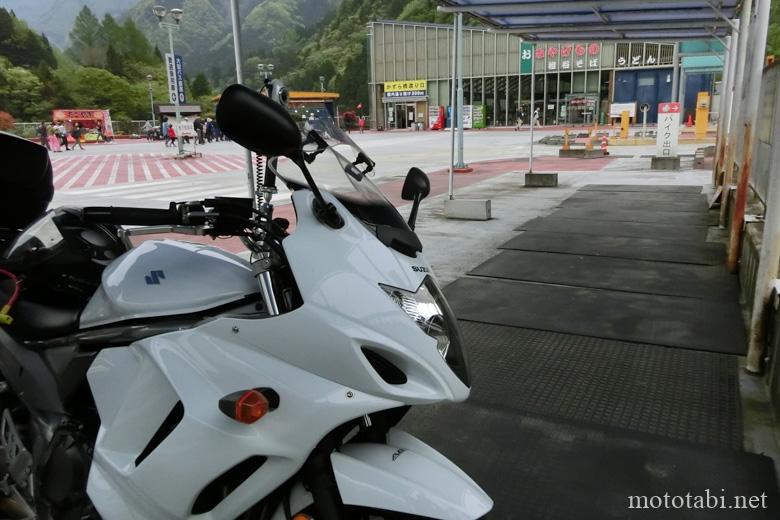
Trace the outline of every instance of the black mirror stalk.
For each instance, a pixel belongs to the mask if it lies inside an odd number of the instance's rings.
[[[290,158],[301,170],[310,188],[315,199],[314,204],[314,212],[318,220],[322,223],[334,229],[338,229],[344,226],[344,222],[337,209],[333,204],[326,202],[307,167],[303,152],[300,153]]]
[[[413,201],[413,205],[408,222],[409,227],[414,231],[418,210],[421,202],[430,192],[430,182],[426,174],[418,168],[412,166],[407,175],[402,190],[402,199]]]
[[[412,208],[411,212],[409,216],[408,223],[410,229],[414,230],[418,211],[422,198],[420,194],[416,194],[414,199]]]

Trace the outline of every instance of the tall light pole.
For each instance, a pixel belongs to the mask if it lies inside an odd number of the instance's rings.
[[[167,28],[168,32],[170,53],[173,60],[175,61],[175,57],[173,43],[173,30],[179,30],[181,20],[183,15],[183,11],[177,8],[171,9],[169,13],[174,22],[164,21],[166,14],[166,8],[161,5],[156,5],[151,9],[158,19],[160,28]],[[176,121],[176,130],[179,156],[184,156],[183,145],[183,139],[181,133],[181,117],[178,91],[174,97]],[[176,83],[178,89],[178,78],[175,78]]]
[[[154,110],[153,94],[152,83],[151,84],[153,77],[150,73],[146,78],[148,82],[148,88],[150,99],[150,106],[151,110],[152,122],[153,127],[156,126]]]
[[[264,86],[270,75],[272,77],[274,69],[274,65],[270,63],[268,64],[259,63],[257,66],[258,71],[263,75],[263,81],[264,79],[263,86]]]
[[[325,77],[324,76],[320,76],[319,78],[320,84],[320,91],[323,92],[325,91],[324,86]]]

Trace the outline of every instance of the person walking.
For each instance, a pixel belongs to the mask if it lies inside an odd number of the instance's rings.
[[[45,121],[41,123],[37,131],[39,137],[39,141],[40,145],[50,150],[51,149],[48,142],[48,133]]]
[[[105,142],[106,140],[103,130],[103,126],[101,121],[97,121],[96,125],[96,129],[98,136],[98,141],[101,142]]]
[[[153,141],[153,127],[150,121],[147,120],[143,126],[141,130],[145,134],[147,141]]]
[[[85,150],[84,149],[81,143],[81,139],[82,129],[80,123],[76,122],[73,127],[71,131],[71,135],[75,141],[73,147],[74,151],[77,144],[81,150]]]
[[[176,133],[173,124],[169,124],[167,129],[167,133],[169,141],[169,143],[166,143],[166,146],[176,146]]]
[[[169,126],[168,117],[166,116],[167,117],[163,117],[161,128],[162,137],[164,141],[165,146],[168,147],[169,145],[168,130]]]
[[[64,146],[66,151],[70,151],[70,147],[69,149],[68,144],[67,136],[68,138],[68,133],[62,121],[59,121],[55,130],[55,135],[59,138],[61,146]]]
[[[537,127],[541,128],[542,126],[540,122],[540,116],[539,109],[537,106],[534,111],[533,116],[533,120],[532,124],[536,126]]]
[[[360,116],[358,119],[358,123],[359,129],[361,134],[363,134],[365,126],[365,118],[364,116]]]
[[[196,138],[197,144],[204,145],[204,121],[198,115],[193,122],[193,127],[196,133]]]
[[[516,112],[516,125],[515,130],[518,131],[522,128],[524,117],[524,112],[521,106]]]
[[[47,130],[47,135],[48,147],[51,151],[56,152],[62,152],[59,138],[56,134],[57,124],[53,121],[48,127]]]

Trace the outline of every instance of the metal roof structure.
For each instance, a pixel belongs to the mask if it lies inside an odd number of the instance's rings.
[[[528,41],[605,40],[639,40],[650,41],[699,39],[726,36],[734,27],[732,20],[736,18],[741,0],[439,0],[440,11],[467,13],[480,19],[495,30],[513,33]]]

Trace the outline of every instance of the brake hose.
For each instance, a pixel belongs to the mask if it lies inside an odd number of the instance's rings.
[[[12,280],[14,284],[14,290],[10,298],[4,306],[0,310],[0,325],[9,325],[13,322],[13,318],[9,314],[10,311],[17,299],[20,291],[20,282],[14,274],[4,269],[0,269],[0,275],[3,275]]]

